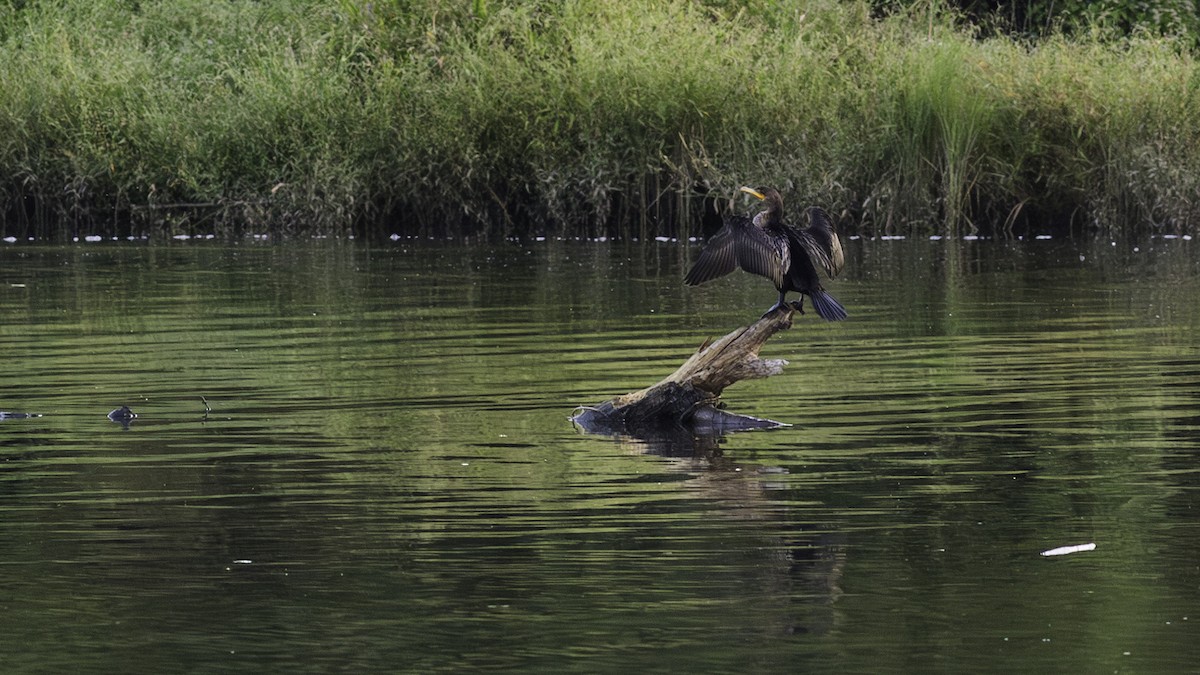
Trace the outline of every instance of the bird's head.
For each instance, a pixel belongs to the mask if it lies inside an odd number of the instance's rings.
[[[776,189],[767,187],[756,189],[745,186],[738,189],[764,202],[766,207],[767,221],[777,223],[782,221],[783,211],[782,197]]]

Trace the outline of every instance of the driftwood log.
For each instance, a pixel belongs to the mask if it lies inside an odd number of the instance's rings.
[[[763,344],[779,331],[790,328],[795,310],[789,306],[784,306],[748,326],[742,327],[711,343],[707,342],[672,374],[652,386],[614,398],[597,405],[577,408],[571,420],[587,431],[602,433],[650,434],[673,429],[687,429],[699,434],[718,434],[728,431],[788,426],[784,423],[729,412],[722,409],[720,395],[725,388],[741,380],[763,378],[781,373],[788,361],[781,359],[760,360],[758,353]]]

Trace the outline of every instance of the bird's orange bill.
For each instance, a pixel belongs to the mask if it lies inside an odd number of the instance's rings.
[[[739,188],[740,191],[753,196],[760,200],[765,200],[765,195],[747,186],[744,186]]]

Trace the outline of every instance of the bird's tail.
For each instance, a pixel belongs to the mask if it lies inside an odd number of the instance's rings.
[[[812,303],[818,315],[828,321],[838,321],[846,319],[848,315],[845,309],[833,296],[822,290],[811,293],[811,297]]]

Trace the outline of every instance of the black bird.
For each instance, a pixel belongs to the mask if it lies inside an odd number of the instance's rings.
[[[792,227],[783,222],[783,207],[781,195],[773,188],[754,189],[742,186],[741,191],[764,201],[766,209],[753,216],[737,215],[726,217],[723,226],[711,239],[685,278],[686,285],[697,285],[728,274],[736,268],[771,279],[779,293],[778,302],[763,314],[763,318],[785,305],[787,292],[796,291],[809,296],[818,315],[829,321],[838,321],[848,317],[844,307],[823,289],[815,266],[820,265],[832,279],[844,267],[844,257],[840,242],[828,213],[818,206],[809,207],[806,211],[810,226],[803,230]],[[803,296],[796,308],[803,314]]]
[[[139,416],[127,406],[121,406],[123,407],[111,411],[107,416],[111,421],[118,422],[128,423]]]

